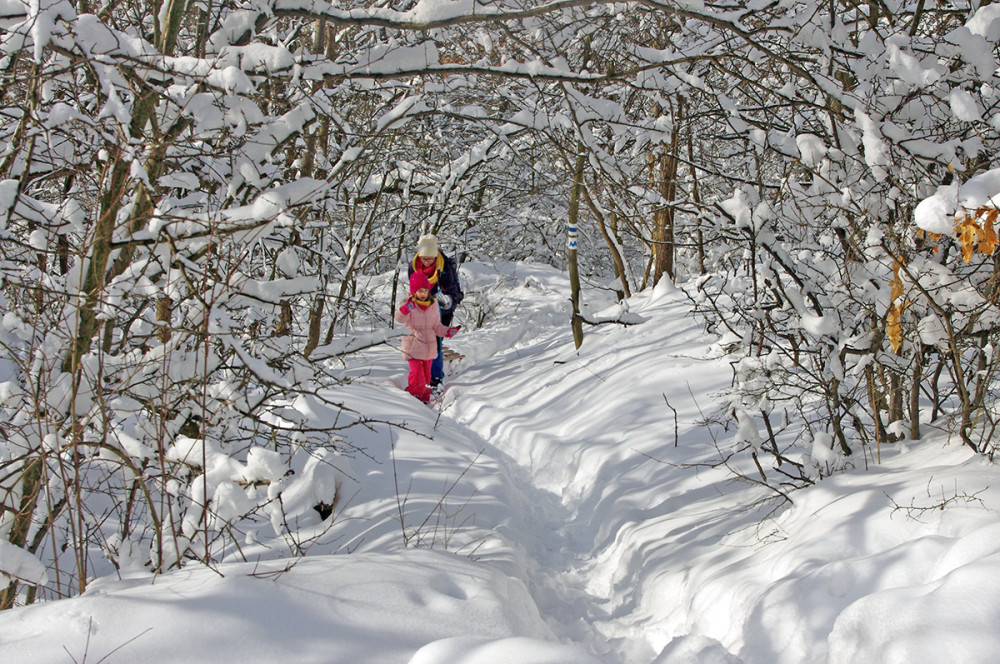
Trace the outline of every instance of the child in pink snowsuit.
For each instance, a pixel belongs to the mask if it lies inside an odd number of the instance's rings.
[[[395,314],[395,320],[403,324],[411,331],[411,335],[403,337],[401,346],[403,357],[409,362],[408,392],[425,403],[429,401],[432,391],[429,385],[431,378],[431,363],[438,356],[437,336],[452,338],[458,331],[459,327],[446,327],[441,322],[439,305],[430,295],[430,283],[426,275],[421,272],[414,272],[410,277],[410,296],[399,308]]]

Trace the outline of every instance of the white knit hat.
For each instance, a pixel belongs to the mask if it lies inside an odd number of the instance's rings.
[[[424,257],[437,257],[438,253],[436,236],[432,234],[426,234],[419,237],[417,248],[417,256]]]

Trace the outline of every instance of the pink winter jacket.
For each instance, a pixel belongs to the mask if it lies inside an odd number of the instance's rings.
[[[401,345],[402,353],[405,359],[430,360],[437,357],[437,336],[445,337],[449,329],[441,323],[439,306],[435,302],[425,309],[415,305],[408,314],[404,314],[397,308],[395,312],[395,321],[404,324],[413,334],[403,337]]]

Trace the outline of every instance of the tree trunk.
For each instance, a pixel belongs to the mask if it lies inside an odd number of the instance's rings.
[[[919,343],[916,343],[914,353],[914,365],[912,381],[910,389],[909,409],[910,431],[910,438],[917,441],[920,437],[920,388],[923,377],[922,356],[921,348]]]
[[[672,207],[664,206],[654,211],[653,253],[654,256],[651,283],[655,286],[663,275],[667,275],[670,279],[674,279],[674,212]],[[665,201],[673,201],[673,178],[676,171],[676,158],[669,155],[662,155],[658,160],[659,179],[658,188]]]
[[[675,269],[675,209],[672,204],[676,198],[676,185],[679,160],[677,155],[680,127],[684,112],[684,103],[681,99],[674,114],[671,141],[663,153],[654,158],[650,176],[654,187],[659,193],[662,200],[661,207],[654,212],[653,222],[653,266],[651,283],[655,286],[662,276],[666,275],[672,280],[676,278]]]
[[[33,520],[36,504],[42,486],[42,471],[43,461],[42,457],[36,457],[27,463],[22,473],[22,485],[20,505],[18,511],[14,514],[7,541],[15,547],[24,548]],[[11,608],[14,604],[17,594],[18,584],[16,580],[12,579],[7,587],[0,594],[0,610]]]
[[[631,297],[631,290],[626,267],[621,253],[620,244],[617,240],[609,231],[603,215],[593,200],[587,187],[582,187],[582,192],[589,209],[597,221],[599,228],[611,254],[615,267],[616,275],[622,283],[622,297]]]
[[[582,146],[578,146],[578,150],[568,215],[568,225],[567,229],[568,241],[568,255],[572,310],[571,326],[576,349],[581,347],[583,339],[582,322],[580,315],[580,284],[577,260],[577,250],[578,222],[581,192],[583,188],[583,175],[586,156]]]

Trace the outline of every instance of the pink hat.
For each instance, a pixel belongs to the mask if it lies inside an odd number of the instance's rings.
[[[411,294],[415,293],[422,288],[430,289],[430,282],[427,276],[421,272],[415,271],[410,276],[410,290]]]

